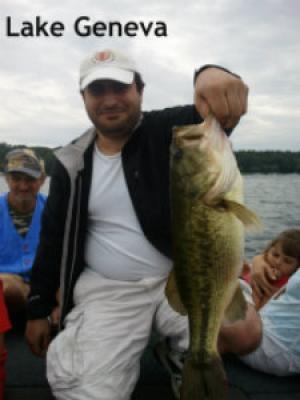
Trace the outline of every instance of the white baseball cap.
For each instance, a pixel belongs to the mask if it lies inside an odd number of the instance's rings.
[[[96,80],[108,79],[118,81],[127,84],[131,84],[134,79],[134,74],[136,71],[136,66],[133,60],[129,58],[120,52],[114,50],[107,49],[95,53],[83,60],[80,66],[80,90],[84,90],[89,84]]]

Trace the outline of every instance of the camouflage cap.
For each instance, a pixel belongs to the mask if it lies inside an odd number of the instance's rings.
[[[40,160],[34,152],[33,150],[29,149],[15,149],[6,154],[4,165],[4,171],[7,175],[7,173],[16,172],[20,172],[30,176],[36,179],[40,178],[45,172],[43,160]]]

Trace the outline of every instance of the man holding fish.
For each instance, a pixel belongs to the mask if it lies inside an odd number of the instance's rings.
[[[87,57],[80,66],[80,89],[86,110],[94,126],[73,142],[56,153],[57,161],[52,177],[48,201],[45,210],[39,248],[33,269],[28,310],[29,319],[26,332],[27,341],[34,354],[47,357],[47,375],[52,391],[57,399],[129,400],[138,378],[140,357],[147,344],[153,326],[162,336],[169,337],[171,346],[178,351],[187,351],[190,336],[188,318],[171,308],[165,294],[165,288],[176,254],[173,238],[170,203],[170,149],[173,127],[200,123],[212,113],[224,129],[232,129],[246,111],[248,88],[239,77],[221,68],[208,65],[195,72],[195,105],[190,105],[149,112],[141,112],[144,83],[133,61],[125,54],[112,50],[104,50]],[[239,207],[240,194],[233,184],[233,192],[222,201],[223,215],[233,212],[242,216],[239,220],[252,218],[252,214]],[[51,343],[48,317],[56,306],[55,294],[60,286],[60,332]],[[234,270],[230,275],[234,281],[238,270],[243,237],[242,226],[232,216],[233,225],[238,227],[241,237],[234,237],[239,247],[234,262]],[[228,187],[223,184],[222,189],[230,191],[232,182],[238,182],[238,174],[235,168]],[[236,285],[233,281],[227,296],[223,297],[229,303]],[[258,337],[246,345],[251,349],[257,345]],[[171,159],[181,159],[180,152]],[[196,197],[197,193],[192,190],[189,195]],[[188,312],[188,302],[183,303]],[[239,313],[244,317],[244,309]]]

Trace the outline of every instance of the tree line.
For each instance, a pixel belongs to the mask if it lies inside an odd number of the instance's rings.
[[[235,152],[238,164],[242,173],[252,174],[251,173],[300,173],[300,152],[284,151],[262,151],[244,150]]]
[[[300,152],[284,151],[264,151],[243,150],[234,152],[240,169],[242,174],[261,173],[300,173]],[[54,149],[45,147],[30,147],[35,151],[38,156],[44,160],[47,174],[50,175],[54,160],[54,152],[58,148]],[[4,143],[0,143],[0,171],[3,171],[4,159],[7,152],[15,148],[25,147],[27,146],[21,145],[15,146]]]

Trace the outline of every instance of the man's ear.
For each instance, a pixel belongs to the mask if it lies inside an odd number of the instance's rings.
[[[143,99],[144,89],[144,87],[139,90],[141,91],[138,91],[139,95],[140,95],[141,99]]]

